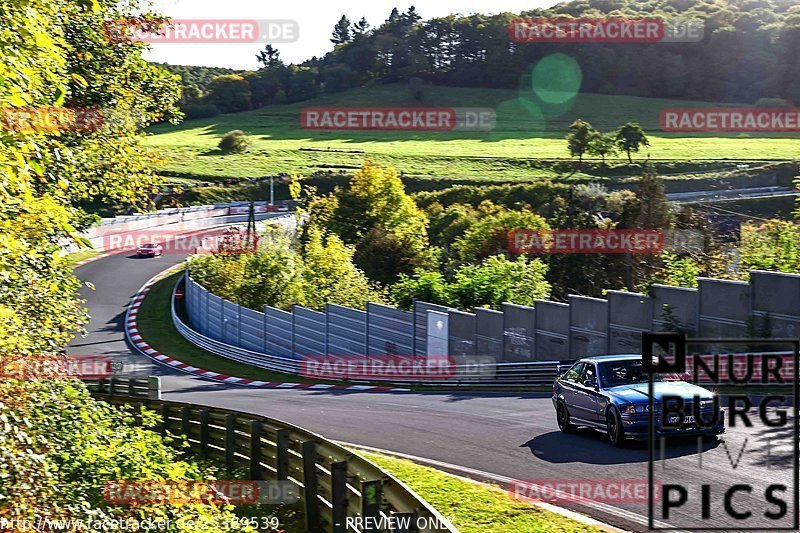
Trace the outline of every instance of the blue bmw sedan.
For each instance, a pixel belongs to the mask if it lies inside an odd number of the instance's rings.
[[[584,426],[605,431],[612,444],[620,446],[628,439],[648,439],[650,399],[648,392],[648,375],[643,372],[642,355],[608,355],[581,359],[555,380],[552,398],[560,430],[566,433],[573,431],[577,426]],[[654,374],[654,396],[653,401],[656,436],[703,435],[718,435],[725,431],[724,414],[713,394],[705,388],[683,381],[676,375]],[[661,406],[665,402],[669,408],[662,422]]]

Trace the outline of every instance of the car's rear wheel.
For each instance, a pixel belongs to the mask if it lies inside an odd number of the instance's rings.
[[[569,433],[573,432],[576,428],[576,426],[570,422],[570,416],[566,407],[563,401],[558,401],[556,411],[558,425],[560,430],[565,433]]]
[[[621,417],[616,408],[612,407],[607,413],[607,434],[610,441],[614,446],[618,447],[622,446],[625,440],[624,429],[623,429]]]

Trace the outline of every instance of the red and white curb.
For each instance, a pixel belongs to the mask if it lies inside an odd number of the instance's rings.
[[[341,385],[285,382],[267,382],[231,376],[195,367],[163,354],[149,346],[144,340],[138,330],[137,319],[141,304],[153,285],[160,279],[168,274],[171,268],[147,281],[134,296],[126,314],[125,325],[126,336],[130,342],[139,352],[157,362],[169,367],[216,382],[261,388],[284,389],[329,390],[359,392],[409,392],[409,389],[405,389],[382,386],[356,385]]]

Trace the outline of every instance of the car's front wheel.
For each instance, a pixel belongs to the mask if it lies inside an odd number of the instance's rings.
[[[610,441],[614,446],[618,447],[622,446],[625,440],[624,429],[623,429],[621,417],[618,411],[615,407],[611,407],[607,413],[607,434]]]
[[[576,426],[570,422],[570,416],[566,407],[563,401],[558,401],[556,409],[557,418],[558,426],[561,431],[565,433],[569,433],[573,432],[576,428]]]

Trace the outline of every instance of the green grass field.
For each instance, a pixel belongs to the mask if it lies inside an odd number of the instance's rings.
[[[560,109],[533,116],[529,100],[521,101],[517,90],[434,87],[427,89],[423,103],[413,101],[406,86],[395,84],[358,89],[293,104],[269,106],[258,110],[189,121],[177,126],[161,125],[153,127],[145,144],[157,149],[167,161],[159,170],[168,175],[202,179],[253,177],[283,172],[297,172],[308,176],[317,171],[350,172],[367,159],[393,165],[406,175],[422,177],[475,178],[510,180],[527,180],[559,177],[549,170],[531,167],[532,159],[569,159],[564,138],[570,124],[577,118],[588,120],[600,131],[610,131],[626,121],[638,121],[650,135],[651,146],[635,157],[640,161],[646,158],[676,160],[790,160],[800,156],[800,144],[796,134],[667,134],[659,131],[659,113],[665,107],[715,107],[709,103],[589,94],[581,94]],[[497,109],[497,126],[493,132],[427,132],[315,131],[301,129],[299,115],[302,108],[319,106],[351,107],[380,106],[487,107]],[[244,154],[226,155],[219,152],[217,145],[222,135],[233,129],[240,129],[252,134],[253,146]]]
[[[477,533],[492,532],[517,533],[540,532],[600,533],[604,529],[585,525],[574,520],[546,510],[524,501],[512,498],[508,492],[499,487],[475,483],[426,466],[419,465],[407,460],[363,451],[354,450],[393,474],[429,503],[463,533]]]

